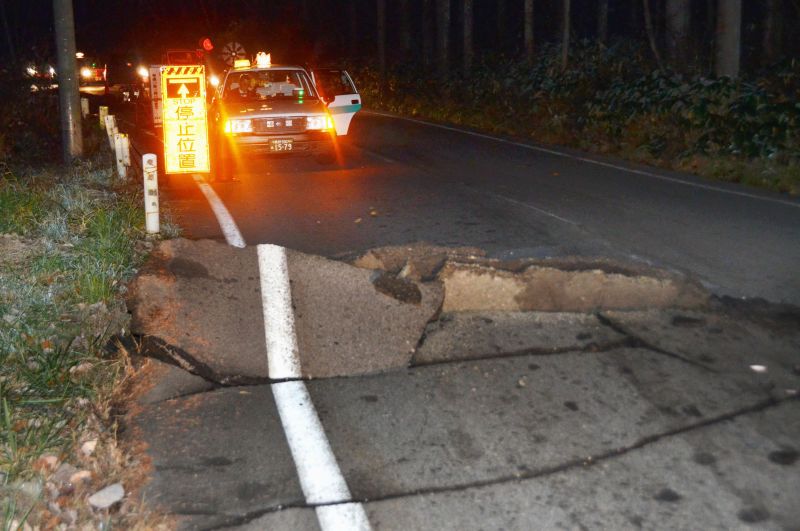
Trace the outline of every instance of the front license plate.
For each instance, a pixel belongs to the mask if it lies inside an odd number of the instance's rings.
[[[270,151],[282,152],[287,151],[292,151],[293,147],[292,139],[275,139],[270,141]]]

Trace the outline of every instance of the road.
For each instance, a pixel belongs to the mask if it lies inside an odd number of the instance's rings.
[[[321,165],[310,159],[248,160],[241,169],[239,182],[213,185],[249,244],[274,243],[306,252],[334,256],[385,245],[422,241],[451,246],[464,245],[479,247],[496,257],[587,255],[640,261],[693,274],[717,294],[800,304],[800,279],[796,266],[800,261],[800,200],[736,185],[704,181],[698,178],[558,149],[539,148],[384,116],[360,113],[341,149],[344,158],[343,165]],[[219,226],[191,178],[174,178],[162,191],[190,236],[220,238]],[[140,137],[144,149],[154,149],[153,138]]]
[[[213,183],[204,192],[192,176],[173,176],[162,184],[162,199],[188,237],[221,242],[168,242],[134,288],[132,333],[156,340],[151,358],[144,393],[126,431],[145,440],[153,472],[144,494],[187,529],[578,529],[695,528],[785,529],[800,526],[798,454],[798,317],[784,310],[751,321],[726,307],[697,311],[562,313],[535,312],[443,313],[425,301],[439,288],[426,287],[422,304],[402,303],[374,287],[373,273],[303,253],[345,259],[373,247],[424,241],[441,245],[478,247],[497,257],[597,256],[648,263],[691,273],[718,294],[800,303],[800,280],[793,266],[800,258],[800,201],[737,186],[712,184],[691,177],[374,114],[361,113],[341,147],[342,163],[324,166],[311,159],[286,158],[245,162],[236,182]],[[139,151],[158,151],[158,140],[150,131],[130,129]],[[229,225],[212,210],[208,197],[217,197],[233,219]],[[381,354],[394,361],[378,372],[369,369]]]

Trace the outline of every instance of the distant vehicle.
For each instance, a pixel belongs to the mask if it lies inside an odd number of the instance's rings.
[[[209,131],[212,149],[212,172],[217,180],[225,180],[232,176],[239,160],[259,155],[296,154],[313,155],[324,161],[333,158],[336,137],[346,135],[352,118],[361,106],[361,98],[346,71],[325,69],[313,72],[313,77],[303,67],[273,65],[266,54],[260,53],[257,57],[257,65],[252,67],[248,60],[237,60],[234,68],[228,71],[211,103],[209,114]],[[319,92],[313,78],[319,79],[326,92]]]
[[[106,64],[100,61],[87,58],[78,59],[79,89],[81,93],[100,96],[107,94],[106,73]]]
[[[131,58],[119,56],[112,56],[106,66],[106,93],[113,101],[125,103],[134,101],[144,94],[144,88],[149,76],[149,70],[137,61]]]

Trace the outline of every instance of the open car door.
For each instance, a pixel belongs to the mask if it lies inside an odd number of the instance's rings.
[[[352,79],[345,70],[335,69],[314,69],[311,74],[315,85],[326,102],[336,130],[337,136],[346,136],[353,116],[361,109],[361,97],[357,91]]]

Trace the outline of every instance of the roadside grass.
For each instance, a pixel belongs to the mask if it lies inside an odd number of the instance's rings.
[[[109,348],[111,338],[127,333],[128,316],[122,299],[126,285],[153,245],[146,240],[140,181],[121,182],[113,173],[110,157],[102,152],[69,168],[0,166],[0,400],[0,509],[5,529],[28,523],[45,527],[91,523],[93,528],[107,528],[112,523],[133,526],[134,502],[127,499],[114,513],[92,511],[85,502],[85,496],[132,473],[131,457],[117,448],[112,403],[131,367],[123,349]],[[89,470],[89,477],[68,488],[52,479],[54,471],[66,465],[76,470]],[[163,224],[167,236],[176,235],[177,229],[168,222]],[[79,450],[88,440],[94,448],[89,453]]]

